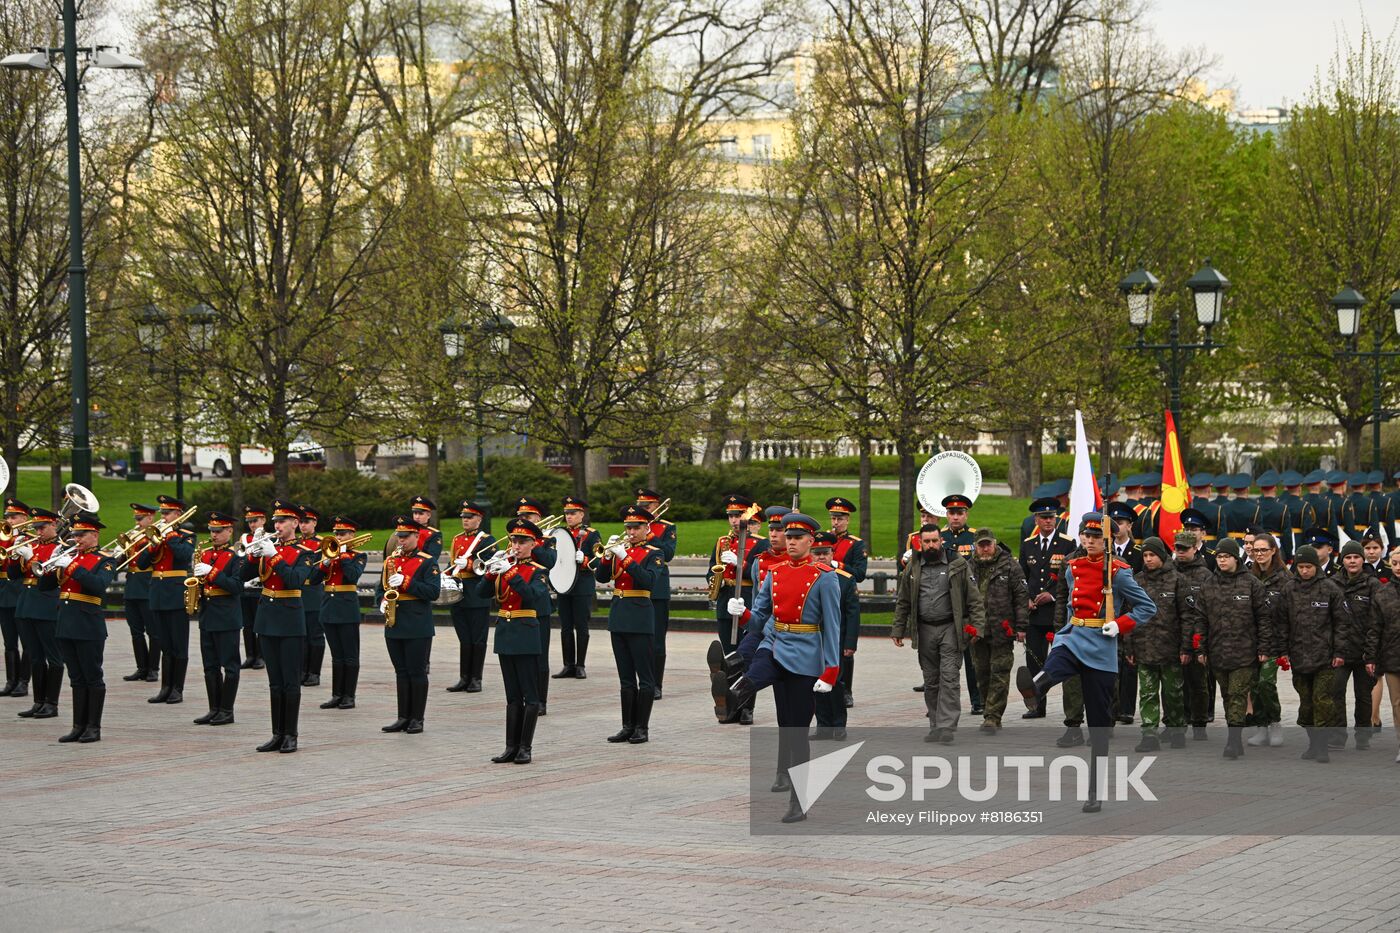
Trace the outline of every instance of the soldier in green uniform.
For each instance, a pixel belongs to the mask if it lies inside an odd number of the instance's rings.
[[[1019,564],[1005,548],[1000,547],[993,533],[988,528],[976,532],[973,557],[970,562],[973,575],[984,605],[984,624],[972,640],[970,648],[979,682],[985,685],[983,721],[979,730],[983,734],[993,734],[1001,728],[1007,700],[1016,641],[1024,641],[1029,620],[1029,600],[1024,575]]]
[[[161,650],[155,624],[149,605],[150,570],[137,567],[134,562],[125,569],[123,608],[131,638],[136,667],[134,672],[121,678],[128,682],[140,681],[155,682],[159,680]],[[156,507],[132,502],[130,506],[136,529],[148,528],[156,516]]]
[[[333,516],[332,532],[339,543],[340,551],[329,556],[322,554],[319,563],[324,582],[324,594],[321,617],[332,659],[332,695],[319,708],[348,710],[355,708],[360,665],[360,635],[361,615],[357,583],[366,568],[367,553],[350,548],[350,543],[360,528],[354,520],[344,516]]]
[[[1277,541],[1269,535],[1260,535],[1250,546],[1253,562],[1252,571],[1259,579],[1263,587],[1273,635],[1270,656],[1261,663],[1251,698],[1252,713],[1246,724],[1254,727],[1254,733],[1245,743],[1251,747],[1282,746],[1281,707],[1277,690],[1278,665],[1276,657],[1279,652],[1278,633],[1287,627],[1289,608],[1295,578],[1284,561]]]
[[[1351,540],[1359,540],[1360,536],[1369,528],[1380,521],[1382,515],[1374,509],[1374,502],[1366,490],[1369,474],[1357,471],[1349,476],[1350,491],[1343,501],[1340,525]]]
[[[428,689],[428,661],[434,630],[431,607],[440,594],[440,580],[435,559],[425,551],[418,551],[424,526],[406,515],[395,518],[395,549],[391,551],[382,568],[377,593],[385,620],[386,645],[395,673],[397,700],[397,719],[381,731],[417,734],[423,731]]]
[[[0,696],[25,697],[28,692],[30,658],[21,646],[15,612],[23,586],[23,578],[17,560],[8,557],[0,561],[0,629],[3,633],[6,679]],[[0,546],[9,549],[24,534],[21,530],[31,517],[29,507],[11,497],[5,503],[3,524],[0,528]]]
[[[1134,749],[1139,752],[1159,751],[1158,725],[1164,725],[1172,747],[1184,748],[1186,716],[1183,688],[1183,667],[1190,648],[1190,635],[1196,625],[1197,607],[1188,600],[1188,593],[1161,538],[1149,537],[1142,545],[1143,570],[1135,574],[1135,580],[1152,598],[1157,608],[1151,624],[1129,634],[1125,652],[1138,671],[1141,706],[1142,739]],[[1195,547],[1194,537],[1186,533],[1178,533],[1186,547]]]
[[[1280,668],[1291,669],[1294,687],[1299,696],[1298,724],[1307,730],[1310,745],[1301,756],[1304,760],[1329,761],[1328,730],[1336,725],[1338,706],[1334,691],[1334,669],[1344,663],[1344,642],[1351,625],[1343,592],[1337,584],[1320,573],[1318,552],[1310,545],[1305,545],[1295,552],[1294,570],[1297,580],[1290,606],[1288,625],[1276,633],[1281,642]]]
[[[1357,750],[1368,750],[1372,731],[1372,699],[1375,682],[1372,631],[1384,625],[1381,615],[1380,582],[1374,575],[1366,571],[1363,547],[1358,541],[1349,541],[1341,547],[1341,569],[1333,579],[1343,590],[1347,611],[1347,630],[1334,646],[1334,651],[1342,657],[1343,664],[1333,669],[1336,704],[1329,745],[1335,749],[1346,745],[1346,689],[1349,682],[1352,687],[1354,696],[1354,737]]]
[[[441,554],[443,549],[443,536],[439,529],[432,526],[433,514],[436,509],[435,503],[426,497],[418,494],[410,503],[410,517],[423,528],[417,550],[425,553],[435,561]]]
[[[256,748],[260,752],[294,753],[298,746],[302,663],[306,629],[300,590],[311,570],[308,552],[299,546],[296,537],[301,514],[295,505],[280,500],[274,503],[272,514],[274,534],[248,547],[242,574],[245,579],[260,579],[262,588],[256,619],[256,633],[260,638],[269,684],[272,738]]]
[[[194,536],[180,528],[168,527],[163,539],[142,551],[134,561],[136,567],[150,571],[149,606],[154,619],[163,657],[161,687],[156,695],[148,699],[148,703],[182,703],[189,658],[190,621],[184,605],[185,581],[191,569],[195,544]],[[184,503],[173,497],[162,495],[157,497],[161,522],[168,526],[186,511]]]
[[[485,660],[488,650],[491,601],[489,595],[482,595],[477,584],[478,567],[497,553],[491,542],[491,536],[483,529],[486,513],[484,506],[465,499],[458,505],[463,531],[454,537],[451,547],[452,564],[447,571],[462,587],[462,597],[449,608],[459,643],[459,680],[447,692],[481,692]]]
[[[609,630],[620,683],[622,729],[607,739],[613,743],[641,744],[649,741],[649,721],[654,699],[654,686],[651,667],[651,642],[654,620],[651,602],[651,586],[659,573],[664,572],[664,559],[659,549],[646,543],[654,517],[649,510],[632,505],[622,511],[625,540],[606,549],[595,570],[596,581],[611,583],[613,588],[609,608]]]
[[[572,586],[567,592],[558,594],[563,667],[551,679],[586,679],[586,658],[590,635],[589,626],[594,607],[596,586],[591,561],[594,550],[602,542],[599,533],[587,523],[588,502],[569,494],[563,498],[562,503],[565,526],[575,544],[575,559],[578,571]]]
[[[663,561],[662,570],[652,585],[652,596],[654,625],[653,642],[653,657],[654,699],[658,701],[663,698],[663,682],[666,663],[666,641],[669,628],[669,618],[671,595],[670,587],[669,564],[675,557],[677,546],[677,529],[673,522],[658,518],[651,523],[647,543],[661,551]],[[656,514],[662,501],[659,492],[648,488],[638,488],[634,505]]]
[[[302,663],[301,686],[319,686],[326,645],[324,629],[320,619],[322,603],[324,598],[324,576],[320,566],[321,542],[316,530],[320,519],[319,512],[308,504],[299,504],[298,508],[303,516],[299,523],[299,544],[307,553],[307,558],[310,569],[306,580],[302,585],[302,602],[307,631],[305,652]]]
[[[230,547],[234,523],[233,517],[215,510],[208,513],[209,546],[197,554],[192,574],[200,590],[199,627],[201,656],[209,708],[206,714],[193,720],[194,724],[225,725],[234,723],[234,706],[240,682],[239,638],[242,627],[241,595],[243,588],[242,559]]]
[[[947,525],[942,534],[944,547],[956,553],[971,565],[973,559],[975,532],[968,526],[969,512],[973,501],[963,494],[951,494],[940,501],[947,517]],[[964,673],[972,715],[983,714],[983,698],[973,658],[971,642],[964,650]]]
[[[245,585],[240,597],[240,605],[243,621],[244,659],[240,668],[261,670],[264,666],[262,659],[260,645],[255,632],[256,612],[261,596],[260,587]],[[239,537],[236,550],[240,558],[246,559],[246,548],[266,525],[267,515],[264,509],[250,506],[245,508],[244,521],[247,531]]]
[[[73,697],[73,728],[59,742],[99,742],[106,689],[103,673],[103,650],[107,632],[104,614],[105,592],[114,579],[115,561],[97,550],[99,531],[106,526],[94,515],[81,513],[71,522],[72,542],[77,548],[77,554],[59,554],[52,560],[57,572],[45,575],[40,585],[57,587],[59,602],[56,626],[58,646],[68,670]]]
[[[1257,680],[1259,665],[1273,657],[1273,624],[1265,588],[1258,578],[1245,569],[1242,548],[1237,540],[1223,541],[1217,551],[1217,575],[1205,592],[1205,612],[1199,617],[1207,623],[1195,633],[1201,636],[1198,646],[1193,636],[1194,650],[1212,666],[1216,681],[1221,685],[1227,729],[1224,758],[1236,759],[1244,755],[1243,730],[1246,725],[1246,710]]]
[[[836,537],[833,532],[819,531],[814,536],[814,544],[811,552],[813,561],[837,575],[841,594],[841,647],[843,656],[851,656],[857,651],[860,626],[860,605],[854,579],[847,571],[835,565],[834,556]],[[844,700],[835,690],[815,695],[816,728],[810,739],[846,741],[848,714]]]
[[[42,579],[45,575],[39,572],[43,562],[53,555],[59,544],[56,534],[58,515],[50,510],[36,508],[31,511],[31,530],[34,540],[15,547],[12,554],[18,558],[17,567],[23,586],[16,607],[16,619],[19,636],[26,652],[33,660],[33,706],[16,714],[22,718],[43,719],[57,717],[57,705],[62,683],[63,663],[56,636],[56,622],[59,602],[56,591]]]
[[[497,620],[494,650],[499,659],[507,702],[505,751],[491,759],[495,763],[530,764],[539,710],[537,659],[542,647],[538,630],[541,617],[550,614],[550,602],[544,567],[532,559],[534,550],[544,536],[533,521],[517,518],[506,524],[511,547],[487,560],[476,583],[477,595],[495,600]]]

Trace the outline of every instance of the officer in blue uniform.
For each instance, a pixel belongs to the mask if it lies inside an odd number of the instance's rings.
[[[677,530],[675,524],[667,520],[657,518],[652,522],[647,543],[658,549],[663,559],[662,569],[652,586],[653,620],[653,664],[654,698],[657,702],[663,698],[663,683],[666,664],[666,641],[669,628],[669,615],[671,598],[669,564],[675,557],[677,546]],[[643,487],[636,490],[635,505],[655,514],[662,501],[660,493],[652,489]]]
[[[1370,475],[1361,471],[1350,475],[1348,480],[1350,489],[1343,502],[1341,518],[1341,526],[1352,540],[1357,540],[1370,527],[1381,520],[1381,515],[1375,511],[1373,499],[1366,491]]]
[[[423,540],[424,526],[408,516],[396,516],[395,521],[394,548],[382,567],[377,594],[385,621],[384,631],[387,649],[395,672],[397,703],[397,720],[381,728],[386,733],[418,734],[423,732],[428,690],[428,661],[435,630],[432,617],[433,602],[439,597],[441,583],[435,558],[426,552],[415,550]],[[394,603],[392,617],[388,610],[390,602]]]
[[[115,561],[97,550],[99,531],[105,527],[95,514],[79,513],[71,523],[72,542],[77,548],[77,554],[55,556],[54,561],[57,571],[44,577],[39,585],[57,588],[59,601],[56,628],[58,646],[68,671],[73,697],[73,726],[71,731],[60,738],[60,742],[93,743],[101,740],[101,726],[106,690],[103,674],[103,650],[107,632],[104,614],[105,594],[115,576]]]
[[[1030,506],[1032,519],[1036,526],[1032,533],[1023,537],[1020,548],[1019,561],[1026,580],[1029,603],[1029,619],[1025,644],[1027,663],[1033,674],[1039,671],[1049,645],[1049,639],[1058,618],[1055,602],[1055,592],[1067,557],[1076,547],[1075,542],[1057,531],[1059,502],[1051,496],[1033,500]],[[1042,718],[1046,715],[1043,699],[1038,706],[1024,714],[1023,718]]]
[[[1255,501],[1255,515],[1252,523],[1279,540],[1287,533],[1287,505],[1276,495],[1281,477],[1275,469],[1267,469],[1256,478],[1261,493]]]
[[[161,651],[155,624],[149,605],[150,571],[136,566],[133,561],[125,570],[123,609],[131,638],[136,667],[134,672],[121,678],[128,682],[140,681],[157,682],[160,677],[159,671]],[[156,507],[132,502],[130,506],[136,528],[145,529],[156,517]]]
[[[1291,562],[1294,549],[1302,545],[1304,503],[1302,494],[1303,475],[1295,470],[1286,470],[1281,474],[1279,480],[1285,491],[1278,498],[1284,510],[1283,523],[1276,532],[1280,537],[1280,549],[1285,563]]]
[[[194,724],[225,725],[234,723],[234,706],[240,682],[239,638],[242,627],[241,594],[243,590],[242,559],[230,548],[234,523],[232,516],[212,510],[206,521],[211,545],[196,554],[192,574],[200,593],[199,613],[200,647],[204,677],[209,706],[206,714],[193,720]]]
[[[1210,490],[1215,478],[1211,473],[1199,472],[1190,475],[1188,482],[1191,488],[1191,499],[1187,507],[1195,509],[1205,517],[1207,523],[1206,528],[1207,541],[1213,544],[1221,537],[1221,505],[1211,499]]]
[[[841,650],[843,658],[853,656],[858,646],[860,624],[860,602],[854,579],[848,572],[834,563],[835,536],[833,532],[823,531],[815,534],[812,552],[814,561],[836,575],[840,584],[842,628],[841,635]],[[813,741],[822,740],[846,741],[847,736],[848,707],[835,691],[816,694],[815,702],[816,728],[811,737]]]

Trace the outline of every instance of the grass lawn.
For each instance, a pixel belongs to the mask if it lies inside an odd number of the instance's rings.
[[[111,530],[105,538],[129,527],[129,502],[138,501],[154,505],[157,494],[175,494],[175,481],[128,482],[122,479],[96,476],[91,489],[103,505],[104,519]],[[983,494],[972,508],[970,524],[974,527],[989,526],[1015,550],[1021,521],[1027,514],[1029,500]],[[875,489],[871,491],[873,539],[869,543],[872,555],[891,558],[903,548],[896,538],[898,491],[890,489]],[[727,522],[718,519],[683,523],[678,530],[680,554],[708,554],[717,537],[728,532]],[[49,506],[49,474],[45,471],[17,470],[18,497],[32,506]],[[824,501],[831,496],[841,495],[854,499],[856,490],[809,486],[803,489],[803,502],[809,513],[825,522]],[[456,516],[440,516],[439,525],[448,541],[461,528]],[[605,537],[621,531],[620,522],[601,522],[596,525]],[[381,549],[389,534],[387,528],[375,531],[372,547]],[[504,532],[504,523],[499,517],[492,523],[496,534]],[[185,488],[187,493],[198,483],[186,481]]]

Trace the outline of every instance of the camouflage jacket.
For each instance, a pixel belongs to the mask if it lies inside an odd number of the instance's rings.
[[[991,560],[983,561],[974,557],[970,562],[975,581],[984,603],[984,629],[980,634],[995,644],[1014,641],[1015,633],[1026,631],[1029,619],[1028,592],[1023,572],[1018,561],[1006,550],[998,548]],[[1006,630],[1009,625],[1011,633]]]
[[[1281,563],[1270,571],[1257,575],[1263,589],[1270,622],[1270,650],[1259,652],[1275,657],[1282,654],[1287,643],[1291,606],[1291,594],[1298,580],[1286,566]]]
[[[1241,567],[1232,573],[1219,573],[1216,578],[1205,590],[1205,628],[1199,651],[1206,653],[1212,666],[1221,670],[1233,670],[1249,667],[1257,663],[1258,655],[1273,656],[1273,621],[1265,587],[1254,575]]]
[[[1301,673],[1313,673],[1330,666],[1332,659],[1338,656],[1337,639],[1345,637],[1349,623],[1344,593],[1335,582],[1319,573],[1310,580],[1296,579],[1290,594],[1289,621],[1278,653],[1288,655],[1292,670]]]
[[[1353,577],[1343,572],[1332,578],[1342,588],[1348,611],[1348,622],[1337,641],[1336,646],[1340,656],[1348,662],[1364,661],[1368,663],[1375,661],[1377,645],[1373,642],[1373,632],[1382,626],[1380,592],[1383,587],[1376,577],[1363,570]]]
[[[1377,676],[1386,673],[1400,674],[1400,585],[1394,583],[1381,586],[1378,594],[1379,624],[1370,631],[1368,657],[1373,658],[1377,665]]]
[[[1134,575],[1134,579],[1150,595],[1157,607],[1157,612],[1150,624],[1123,637],[1123,654],[1134,657],[1136,664],[1152,666],[1167,666],[1179,664],[1179,654],[1189,651],[1191,631],[1195,628],[1196,607],[1186,603],[1187,593],[1179,572],[1168,562],[1156,570],[1144,570]]]

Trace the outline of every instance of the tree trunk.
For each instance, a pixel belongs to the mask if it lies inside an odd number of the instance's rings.
[[[570,448],[570,459],[572,472],[571,476],[574,496],[586,497],[587,485],[587,468],[588,450],[581,444],[572,444]]]
[[[913,521],[911,516],[915,510],[915,483],[916,479],[915,456],[919,442],[918,438],[898,435],[895,439],[897,453],[899,460],[899,488],[898,505],[899,511],[894,554],[902,553],[902,544],[911,532]]]
[[[277,499],[290,499],[289,462],[289,453],[285,444],[279,442],[273,449],[273,458],[274,494]]]
[[[1031,478],[1031,465],[1026,430],[1014,430],[1008,433],[1007,442],[1008,472],[1008,482],[1010,486],[1011,495],[1015,497],[1028,497],[1033,486]]]
[[[705,434],[706,445],[701,465],[707,469],[717,468],[721,462],[724,446],[727,440],[730,421],[728,407],[732,400],[723,394],[711,409],[709,416],[709,427]]]
[[[584,459],[585,467],[582,477],[582,485],[575,493],[581,497],[586,497],[586,492],[589,485],[607,480],[609,476],[609,452],[607,448],[594,448],[585,452]]]
[[[1031,488],[1044,482],[1043,471],[1043,429],[1038,423],[1029,433],[1029,473]],[[1025,495],[1030,494],[1029,489]]]
[[[427,497],[436,503],[439,496],[439,471],[437,437],[431,435],[423,438],[429,451],[426,466],[427,488],[428,486]]]
[[[1342,423],[1345,433],[1345,445],[1343,455],[1344,469],[1350,473],[1360,471],[1362,440],[1363,432],[1366,426],[1364,422],[1357,420],[1350,420]]]
[[[232,515],[237,519],[243,517],[245,506],[245,490],[243,468],[241,457],[242,440],[238,438],[232,438],[229,442],[230,462],[231,506],[233,510]]]
[[[659,485],[660,454],[661,450],[660,445],[654,445],[648,448],[647,477],[647,483],[650,488],[656,489]]]
[[[10,469],[10,475],[9,484],[4,491],[5,496],[12,497],[16,495],[20,452],[18,424],[12,420],[8,420],[4,441],[4,458]],[[127,469],[135,470],[137,466],[132,466]]]
[[[858,472],[859,478],[858,505],[860,517],[860,536],[868,542],[872,540],[871,491],[871,481],[872,467],[870,451],[870,437],[862,436],[857,439],[859,465]]]

